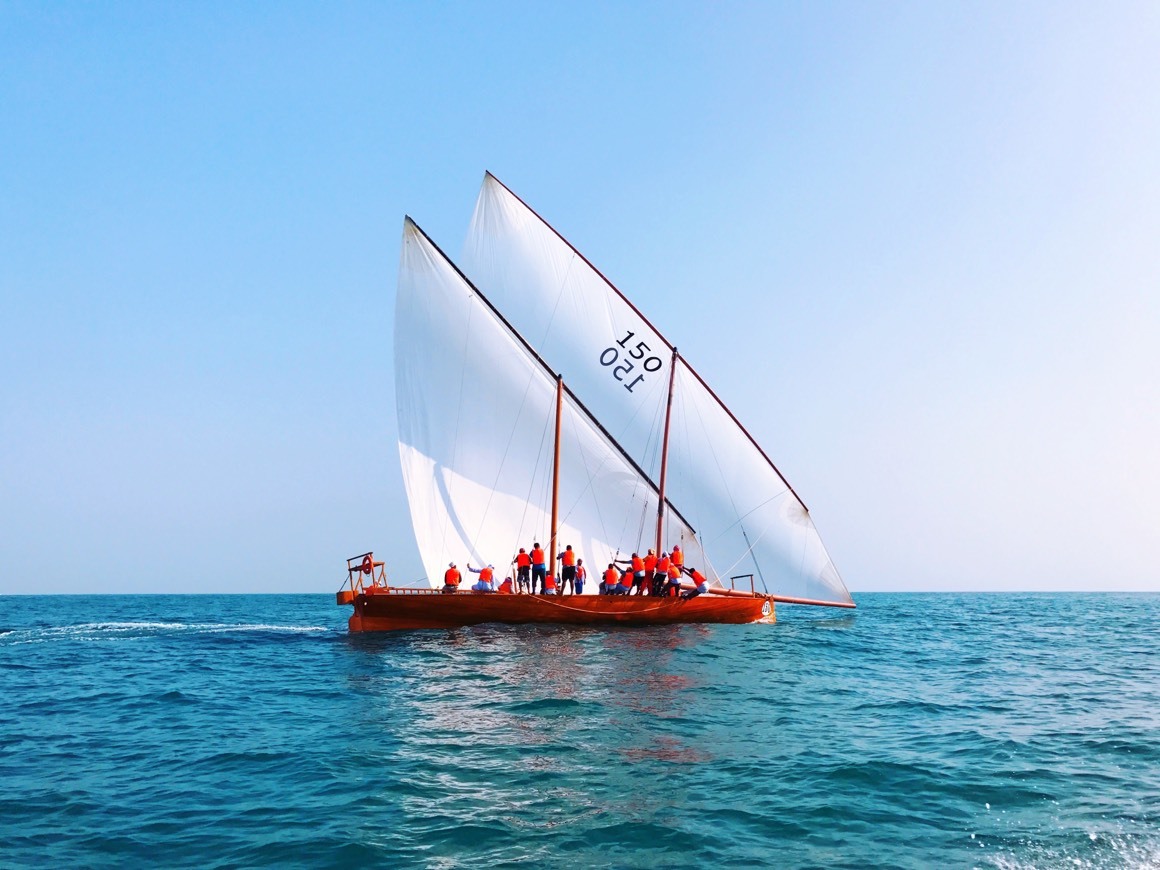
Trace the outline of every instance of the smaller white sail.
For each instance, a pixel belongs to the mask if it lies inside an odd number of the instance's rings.
[[[417,542],[430,585],[439,586],[450,562],[461,568],[493,564],[501,578],[519,547],[549,546],[552,462],[556,392],[555,376],[409,217],[404,226],[395,323],[395,367],[400,459]],[[571,544],[589,571],[588,593],[594,591],[608,562],[644,550],[655,529],[657,489],[575,401],[566,398],[562,408],[558,549]],[[691,528],[677,515],[669,522],[674,539],[682,542],[688,564],[712,575]]]

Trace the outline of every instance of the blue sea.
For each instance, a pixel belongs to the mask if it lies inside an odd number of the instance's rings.
[[[349,635],[332,595],[0,597],[0,864],[4,867],[488,867],[839,867],[1160,868],[1160,594],[862,594],[854,613],[782,606],[777,625],[611,629],[495,626],[379,635]]]

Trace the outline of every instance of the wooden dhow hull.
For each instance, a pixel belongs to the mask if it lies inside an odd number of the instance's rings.
[[[350,632],[384,631],[456,627],[488,623],[596,625],[654,625],[696,623],[717,623],[738,624],[775,621],[774,603],[765,596],[719,595],[708,593],[689,599],[641,596],[494,594],[465,592],[445,594],[432,590],[391,589],[353,597],[354,612],[349,621]]]

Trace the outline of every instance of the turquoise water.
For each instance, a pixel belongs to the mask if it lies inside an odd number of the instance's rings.
[[[4,866],[460,866],[1099,867],[1160,867],[1160,595],[863,595],[855,613],[783,607],[779,625],[610,629],[498,626],[353,637],[331,596],[0,597],[0,863]]]

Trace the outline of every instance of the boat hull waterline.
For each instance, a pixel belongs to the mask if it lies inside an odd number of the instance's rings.
[[[764,596],[746,597],[720,596],[709,593],[688,599],[641,596],[551,595],[510,595],[463,592],[449,596],[436,591],[393,589],[386,593],[360,594],[353,600],[354,612],[349,621],[349,631],[357,632],[456,627],[489,623],[523,624],[620,625],[638,626],[695,623],[741,624],[762,622],[773,623],[776,618],[774,603]]]

